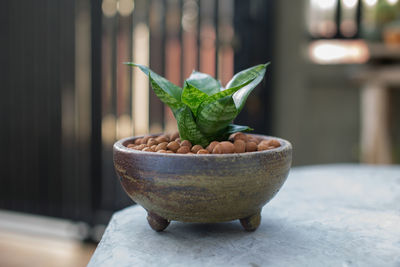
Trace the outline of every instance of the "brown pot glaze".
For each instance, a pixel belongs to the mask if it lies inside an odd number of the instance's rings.
[[[276,138],[282,145],[275,149],[255,152],[231,154],[200,154],[192,155],[159,153],[139,151],[125,147],[139,137],[132,137],[117,141],[114,145],[114,166],[124,189],[131,198],[146,209],[149,213],[148,219],[153,229],[159,231],[163,230],[171,220],[186,222],[199,222],[203,223],[220,222],[240,219],[246,230],[255,230],[258,226],[253,223],[259,221],[258,216],[262,208],[279,190],[285,181],[290,169],[292,156],[292,146],[288,141]],[[253,135],[259,138],[268,139],[273,137],[258,135]]]

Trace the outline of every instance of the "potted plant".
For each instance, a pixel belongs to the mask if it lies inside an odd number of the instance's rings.
[[[131,198],[147,210],[148,214],[147,218],[150,225],[156,231],[163,231],[172,220],[187,222],[219,222],[239,219],[244,228],[250,232],[259,226],[261,218],[260,213],[262,208],[279,190],[286,179],[291,165],[292,147],[288,141],[267,136],[241,133],[253,130],[247,126],[236,125],[231,123],[242,109],[249,94],[263,79],[268,63],[251,67],[236,74],[225,88],[210,75],[194,71],[181,88],[155,73],[145,66],[133,63],[125,63],[139,68],[149,77],[152,88],[157,96],[170,107],[177,121],[179,133],[132,137],[117,141],[114,145],[114,166],[124,189]]]

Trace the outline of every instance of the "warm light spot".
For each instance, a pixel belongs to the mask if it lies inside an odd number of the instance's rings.
[[[131,136],[132,134],[132,124],[131,117],[127,114],[122,114],[118,119],[116,123],[116,128],[117,132],[116,133],[117,139],[120,139]]]
[[[337,4],[337,0],[312,0],[311,3],[311,5],[318,8],[323,10],[327,10],[334,9],[334,8]]]
[[[132,83],[133,92],[132,96],[133,115],[134,135],[138,135],[147,134],[149,130],[149,85],[148,78],[137,68],[133,68],[133,78]],[[145,24],[141,23],[135,27],[133,35],[133,58],[134,62],[148,66],[149,64],[149,28]]]
[[[389,3],[387,4],[393,5],[397,4],[398,0],[385,0]]]
[[[364,2],[367,6],[372,7],[376,5],[378,1],[379,0],[364,0]]]
[[[182,22],[182,26],[185,31],[191,31],[195,29],[197,22],[198,6],[195,0],[189,0],[184,3],[183,7]]]
[[[342,2],[345,8],[350,9],[354,8],[357,5],[358,1],[359,0],[342,0]]]
[[[102,5],[102,9],[104,16],[108,17],[112,17],[116,14],[117,10],[117,0],[103,0]]]
[[[319,23],[318,27],[318,31],[319,35],[327,38],[331,38],[336,34],[337,30],[336,24],[332,21],[328,20],[327,21],[323,21]]]
[[[311,59],[314,63],[323,64],[356,64],[365,63],[369,58],[369,53],[368,48],[365,42],[361,40],[351,40],[353,41],[345,40],[320,40],[314,42],[310,44],[309,49],[309,55]]]
[[[134,8],[134,1],[132,0],[119,0],[117,6],[119,12],[121,16],[128,16],[133,12]]]

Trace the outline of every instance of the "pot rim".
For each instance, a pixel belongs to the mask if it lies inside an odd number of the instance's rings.
[[[249,157],[262,154],[271,154],[288,150],[292,150],[292,146],[290,142],[284,139],[278,137],[256,134],[248,134],[253,136],[265,139],[276,139],[280,142],[281,146],[280,147],[268,150],[240,153],[218,154],[188,154],[166,153],[160,153],[144,151],[135,150],[127,147],[125,144],[130,143],[135,139],[144,137],[146,135],[136,136],[132,136],[124,138],[119,140],[114,143],[113,148],[114,152],[118,151],[120,153],[152,155],[158,157],[188,157],[190,158],[194,156],[199,157],[205,157],[216,158],[221,157],[230,158],[230,157],[234,158],[239,156],[242,157]],[[150,136],[158,136],[164,133],[160,133],[158,134],[153,134]]]

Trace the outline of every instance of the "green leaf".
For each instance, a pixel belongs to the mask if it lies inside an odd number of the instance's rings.
[[[226,133],[229,134],[235,133],[238,132],[245,132],[251,131],[255,130],[247,126],[237,125],[233,124],[229,124],[227,128],[225,130]]]
[[[197,88],[191,84],[185,81],[185,85],[183,89],[182,94],[181,101],[188,106],[189,106],[193,113],[196,118],[197,112],[197,110],[199,106],[204,100],[208,98],[208,95],[201,91]]]
[[[252,81],[249,81],[245,83],[238,86],[227,89],[224,89],[224,90],[210,96],[205,100],[205,104],[211,103],[212,102],[218,99],[222,98],[226,96],[231,95],[239,90],[251,82]]]
[[[171,109],[175,110],[182,107],[181,98],[182,89],[161,76],[157,74],[144,65],[136,64],[131,62],[127,62],[123,64],[141,68],[142,72],[149,76],[149,77],[153,90],[160,99],[162,101],[166,104],[171,107]]]
[[[207,136],[212,135],[218,132],[225,127],[236,117],[237,113],[236,107],[234,102],[232,96],[229,95],[222,98],[212,101],[214,102],[209,103],[205,101],[199,107],[196,121],[200,131],[207,135]]]
[[[237,109],[239,113],[244,106],[248,96],[251,92],[262,80],[266,71],[266,67],[271,63],[267,62],[269,63],[257,65],[242,71],[236,74],[227,85],[227,89],[235,87],[247,83],[245,86],[232,95]]]
[[[209,141],[205,135],[199,130],[196,124],[195,120],[191,111],[189,107],[185,106],[174,112],[175,117],[177,121],[179,133],[182,140],[188,140],[193,144],[199,144],[203,146],[204,147],[208,145]]]
[[[220,91],[221,86],[220,82],[215,79],[211,76],[207,74],[195,71],[193,71],[189,78],[185,81],[195,87],[201,91],[208,95],[212,95]]]

